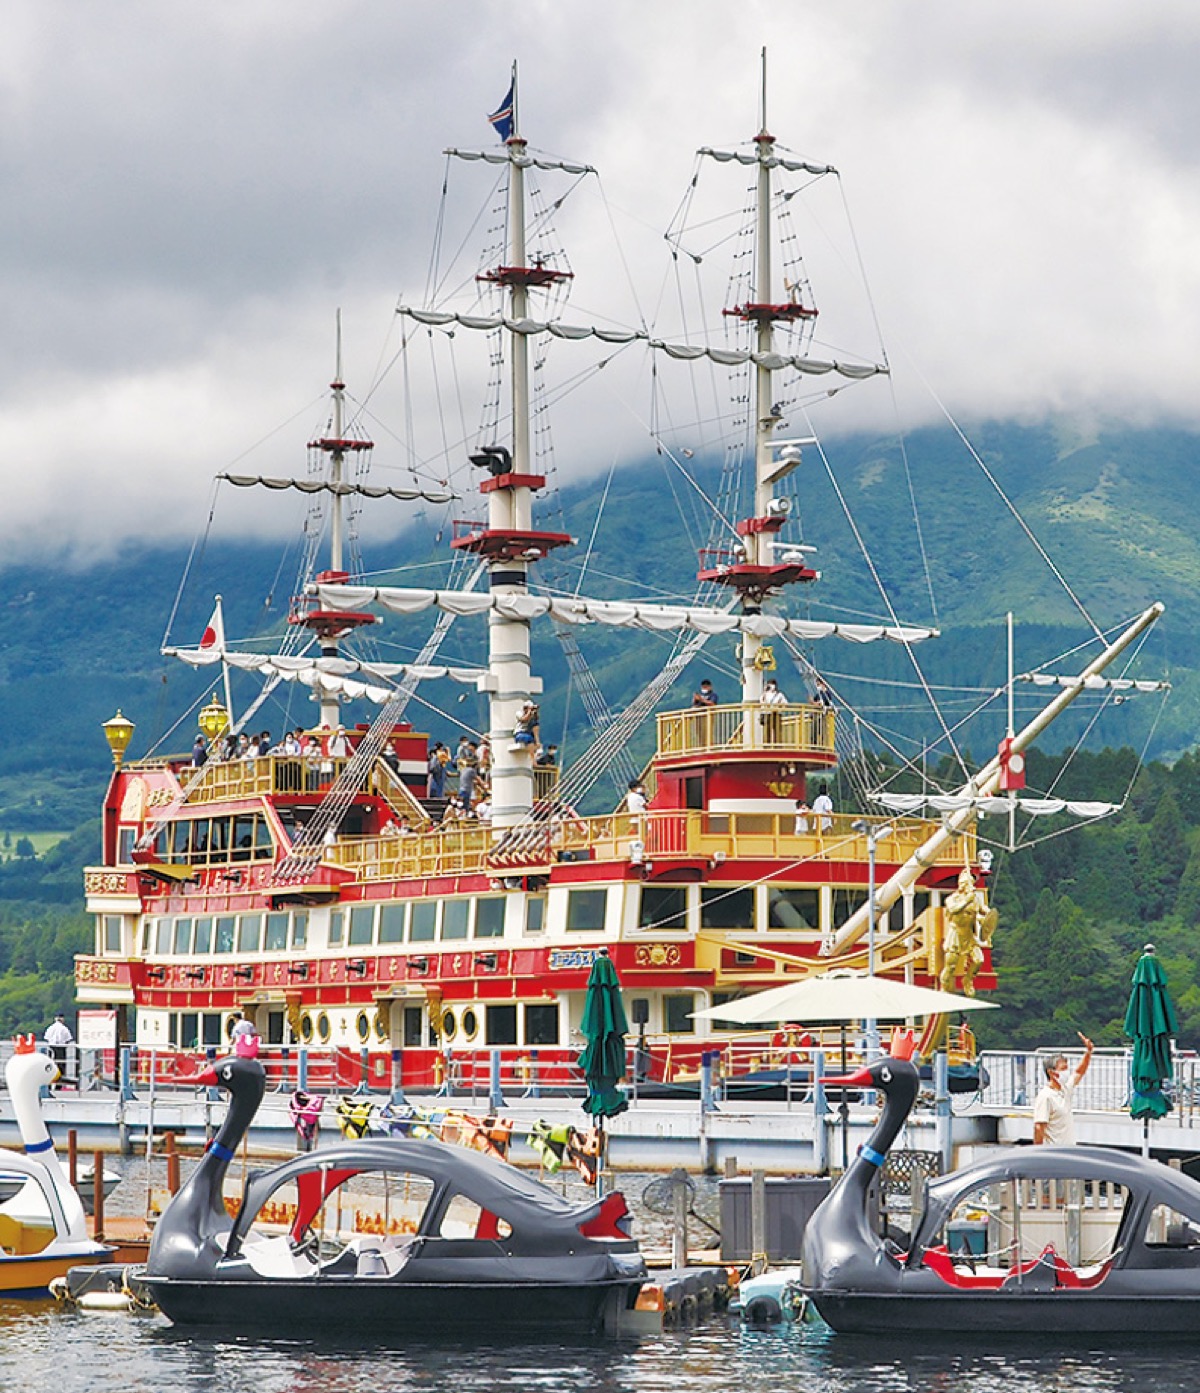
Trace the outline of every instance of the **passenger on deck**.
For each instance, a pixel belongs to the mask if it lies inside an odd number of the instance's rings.
[[[558,764],[558,745],[551,744],[539,748],[535,760],[535,765],[542,767],[552,767]]]
[[[445,797],[446,785],[446,772],[449,756],[442,742],[436,741],[430,751],[427,767],[427,796],[432,799],[440,799]]]
[[[208,759],[207,745],[203,734],[198,734],[194,742],[191,760],[192,766],[198,769],[203,767]]]
[[[706,707],[711,707],[720,703],[709,679],[702,679],[699,688],[693,696],[692,704],[693,708]]]
[[[339,724],[331,737],[327,740],[326,753],[332,759],[346,758],[350,752],[349,743],[344,726]]]
[[[832,694],[828,685],[822,677],[817,675],[815,679],[815,685],[812,699],[813,703],[830,708],[834,705]]]
[[[817,815],[817,827],[823,833],[829,831],[832,827],[832,818],[827,815],[833,813],[833,803],[828,791],[827,784],[822,783],[819,787],[817,796],[812,805],[812,812]]]
[[[778,686],[776,679],[769,679],[765,682],[761,699],[761,704],[765,706],[781,706],[787,704],[787,697]]]
[[[478,748],[474,741],[467,740],[460,744],[457,760],[459,771],[459,796],[464,806],[469,809],[473,800],[475,782],[479,771]]]
[[[626,798],[626,808],[629,813],[638,816],[645,814],[647,807],[647,802],[644,785],[636,779],[629,782]]]
[[[796,800],[796,811],[794,829],[794,834],[806,834],[811,829],[808,814],[812,811],[804,798]]]

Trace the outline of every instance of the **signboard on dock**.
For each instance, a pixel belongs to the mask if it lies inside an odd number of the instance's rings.
[[[83,1009],[78,1012],[77,1019],[78,1047],[83,1050],[111,1050],[117,1047],[117,1011],[109,1009]]]

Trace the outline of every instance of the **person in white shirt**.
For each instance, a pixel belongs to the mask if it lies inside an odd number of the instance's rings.
[[[828,791],[828,786],[823,783],[819,787],[818,794],[812,805],[812,811],[816,815],[817,827],[823,833],[829,831],[832,826],[832,818],[828,815],[833,813],[833,803]]]
[[[626,796],[626,803],[628,812],[635,815],[640,815],[646,812],[647,804],[644,787],[638,780],[631,780],[628,787],[628,792]]]
[[[765,706],[787,705],[787,698],[778,685],[776,679],[768,679],[764,686],[760,703]]]
[[[74,1037],[62,1013],[58,1013],[52,1023],[45,1031],[44,1040],[50,1048],[51,1056],[61,1075],[65,1076],[67,1061],[67,1048],[72,1042]]]
[[[1082,1060],[1072,1076],[1068,1073],[1069,1063],[1065,1056],[1060,1055],[1044,1065],[1047,1082],[1036,1097],[1033,1112],[1034,1129],[1033,1140],[1035,1145],[1071,1145],[1076,1142],[1072,1107],[1074,1091],[1088,1071],[1094,1048],[1092,1040],[1078,1033],[1085,1050]]]

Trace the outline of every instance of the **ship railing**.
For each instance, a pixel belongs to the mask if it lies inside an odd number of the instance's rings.
[[[1069,1073],[1074,1074],[1082,1059],[1083,1050],[1078,1044],[1066,1049],[1043,1048],[1027,1051],[984,1051],[979,1058],[988,1079],[977,1100],[986,1108],[1030,1108],[1046,1080],[1044,1065],[1061,1056],[1067,1059]],[[1083,1081],[1074,1089],[1073,1108],[1077,1112],[1127,1113],[1132,1099],[1130,1052],[1127,1048],[1097,1048]],[[1176,1054],[1174,1079],[1166,1091],[1175,1098],[1176,1112],[1171,1115],[1188,1126],[1198,1125],[1200,1109],[1200,1062],[1194,1054]]]
[[[791,703],[769,706],[758,703],[738,703],[659,713],[658,718],[658,753],[665,757],[715,754],[748,750],[788,754],[796,757],[819,756],[832,760],[835,748],[835,713],[829,706],[812,703]]]
[[[481,870],[535,866],[543,868],[556,861],[580,860],[638,862],[668,857],[705,861],[714,868],[726,860],[760,859],[795,863],[800,879],[805,862],[866,862],[868,854],[865,825],[887,825],[888,837],[878,843],[881,865],[901,863],[918,850],[929,836],[932,824],[928,820],[867,818],[849,813],[797,817],[794,813],[720,813],[696,810],[674,810],[581,817],[569,808],[559,806],[542,819],[531,821],[499,837],[489,825],[468,822],[444,825],[406,836],[343,837],[325,851],[322,858],[370,880],[439,873],[473,873]],[[959,865],[976,854],[973,830],[944,847],[933,860],[938,864]]]
[[[189,806],[241,798],[317,794],[327,791],[346,765],[347,760],[313,756],[268,755],[225,760],[211,759],[204,767],[204,777],[188,795]]]

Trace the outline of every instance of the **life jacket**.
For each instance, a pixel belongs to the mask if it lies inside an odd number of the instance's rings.
[[[345,1138],[353,1140],[362,1139],[371,1130],[370,1126],[371,1116],[375,1109],[374,1101],[346,1097],[339,1101],[336,1108],[340,1130]]]

